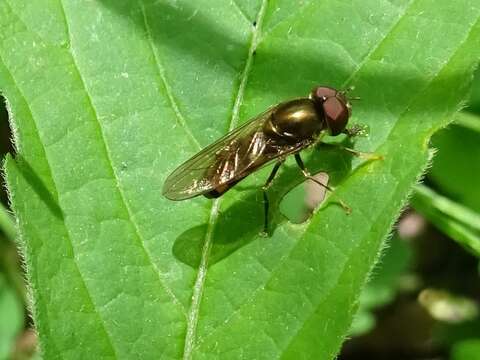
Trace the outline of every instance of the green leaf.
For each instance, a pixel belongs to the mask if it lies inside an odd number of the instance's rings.
[[[1,202],[0,204],[0,229],[6,236],[9,240],[13,241],[16,237],[16,230],[14,221],[11,214],[10,213]]]
[[[438,194],[434,191],[423,185],[415,186],[415,192],[411,202],[413,207],[419,212],[427,218],[439,229],[463,246],[473,254],[480,258],[480,214],[473,211],[466,207]]]
[[[480,213],[480,189],[478,185],[477,177],[480,172],[480,148],[478,145],[480,142],[480,116],[461,112],[455,118],[455,122],[449,127],[438,132],[432,139],[432,146],[438,149],[433,165],[429,173],[429,178],[440,191],[454,200]]]
[[[16,339],[23,327],[24,323],[24,316],[22,303],[16,294],[14,289],[9,285],[5,278],[3,273],[0,272],[0,319],[1,317],[0,326],[0,359],[8,359],[14,346]]]
[[[352,324],[350,331],[350,336],[359,336],[367,333],[375,327],[376,321],[374,310],[380,307],[390,303],[394,300],[396,295],[402,284],[402,276],[407,272],[412,256],[412,249],[406,242],[401,240],[398,236],[394,236],[389,242],[388,247],[383,251],[382,260],[372,272],[371,277],[361,293],[359,301],[359,309]]]
[[[335,356],[351,324],[360,292],[396,217],[429,159],[428,139],[435,130],[447,124],[468,92],[472,72],[480,54],[480,8],[476,0],[314,1],[241,1],[5,0],[0,2],[0,88],[8,101],[18,154],[6,162],[9,192],[19,226],[33,299],[33,312],[44,358],[262,358],[297,357],[329,359]],[[334,150],[311,149],[305,162],[312,172],[327,171],[336,190],[308,222],[296,226],[284,220],[276,209],[283,195],[302,181],[298,169],[288,162],[271,190],[274,234],[267,239],[258,236],[262,222],[261,192],[251,189],[264,183],[270,168],[257,172],[219,200],[197,199],[175,203],[161,197],[162,184],[168,173],[202,147],[272,104],[292,97],[305,96],[316,83],[342,88],[354,84],[362,101],[354,104],[352,123],[364,123],[370,127],[370,137],[358,140],[354,148],[383,154],[386,160],[367,163]],[[354,210],[349,217],[334,202],[341,196]]]
[[[472,89],[468,106],[470,110],[475,112],[476,114],[480,113],[480,68],[477,68],[474,79],[472,87]]]
[[[480,339],[470,339],[461,341],[455,344],[452,350],[451,355],[452,360],[480,360]]]

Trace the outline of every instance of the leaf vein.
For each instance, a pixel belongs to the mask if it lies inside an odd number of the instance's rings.
[[[313,4],[318,4],[317,2],[310,0],[311,1],[307,1],[298,7],[298,9],[279,21],[266,31],[264,35],[266,36],[273,32],[273,30],[280,26],[284,22],[301,14]],[[327,2],[323,1],[319,6],[321,6],[325,4]]]
[[[162,84],[165,89],[170,105],[177,119],[177,121],[182,128],[198,150],[201,150],[202,147],[199,142],[193,134],[188,126],[187,122],[185,118],[180,110],[178,105],[173,95],[172,89],[166,77],[165,73],[165,69],[162,63],[156,47],[154,44],[153,39],[147,17],[143,0],[138,0],[138,3],[141,9],[144,26],[146,32],[147,38],[148,43],[154,59],[156,66],[158,75]]]
[[[248,17],[244,11],[238,4],[236,0],[231,0],[231,2],[234,8],[236,8],[237,11],[250,25],[251,21]]]
[[[192,300],[189,313],[187,320],[187,329],[185,339],[184,354],[183,359],[191,359],[195,344],[198,319],[208,267],[208,262],[212,243],[214,228],[218,218],[220,203],[220,198],[213,201],[209,217],[208,224],[203,247],[201,259],[194,285]],[[259,41],[261,32],[262,22],[266,12],[268,0],[263,0],[256,19],[257,26],[253,28],[251,42],[248,51],[245,66],[240,78],[240,82],[235,101],[232,110],[229,126],[229,132],[238,124],[239,113],[248,79],[251,69],[253,61],[253,55]]]
[[[370,59],[372,56],[380,47],[383,44],[390,38],[390,36],[399,25],[405,17],[407,13],[417,0],[410,0],[406,7],[405,7],[401,13],[379,42],[374,46],[370,50],[364,58],[359,62],[357,67],[345,81],[342,86],[344,89],[350,81],[356,76],[363,67]]]
[[[65,229],[65,234],[70,245],[70,249],[72,252],[72,257],[73,263],[79,275],[79,278],[85,289],[88,301],[92,306],[99,319],[109,345],[114,354],[118,359],[112,340],[111,336],[107,330],[105,322],[95,306],[91,295],[78,265],[73,246],[73,242],[64,219],[62,219],[63,226]],[[17,89],[19,94],[24,100],[25,105],[29,115],[32,120],[32,124],[40,139],[40,133],[28,101],[16,81],[12,73],[7,66],[0,53],[0,60],[5,68],[10,74],[13,84]],[[54,198],[58,200],[58,195],[57,186],[54,179],[51,166],[48,159],[46,150],[43,142],[39,141],[40,145],[46,164],[48,173],[46,175],[51,179],[54,189]]]
[[[157,275],[159,283],[173,303],[179,307],[183,315],[187,316],[185,309],[173,292],[164,282],[162,278],[161,272],[153,260],[152,256],[148,249],[145,247],[144,240],[132,211],[128,203],[118,175],[115,170],[109,148],[108,147],[105,135],[92,99],[90,95],[84,79],[81,73],[74,54],[72,50],[72,40],[66,14],[63,4],[63,0],[59,0],[66,25],[68,38],[71,45],[69,48],[69,52],[74,66],[78,76],[86,95],[87,101],[98,129],[104,151],[107,158],[115,185],[120,196],[121,202],[128,216],[128,219],[134,230],[137,239],[148,261]]]

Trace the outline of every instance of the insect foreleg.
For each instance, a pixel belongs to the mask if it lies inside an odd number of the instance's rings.
[[[383,155],[380,155],[375,153],[367,152],[363,152],[352,149],[347,147],[339,146],[338,145],[339,148],[352,154],[357,157],[359,157],[368,160],[382,160],[384,159]]]
[[[345,129],[341,132],[345,134],[350,138],[359,137],[364,137],[368,136],[369,130],[368,131],[368,126],[364,125],[357,124]]]
[[[357,157],[362,158],[369,161],[376,160],[383,160],[384,156],[382,155],[370,152],[366,152],[358,151],[354,149],[342,146],[343,145],[337,144],[333,144],[322,142],[321,141],[321,146],[327,147],[331,147],[339,149],[347,152]]]
[[[327,185],[319,181],[313,177],[305,166],[302,159],[301,158],[299,153],[295,154],[295,159],[305,178],[306,178],[325,188],[327,190],[333,193],[333,189]],[[348,214],[351,213],[351,209],[343,200],[339,199],[338,198],[338,202],[342,207]]]

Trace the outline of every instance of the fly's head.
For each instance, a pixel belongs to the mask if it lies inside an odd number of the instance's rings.
[[[324,86],[318,86],[312,90],[310,97],[323,112],[327,127],[330,135],[335,136],[345,131],[349,118],[351,115],[351,105],[346,96],[346,92],[350,90],[343,91],[339,91],[333,88]]]

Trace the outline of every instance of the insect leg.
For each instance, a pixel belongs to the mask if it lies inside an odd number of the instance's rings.
[[[359,157],[370,161],[371,160],[383,160],[384,156],[379,154],[368,152],[363,152],[359,151],[337,144],[330,144],[322,142],[321,144],[322,146],[331,147],[337,148],[348,152],[357,157]]]
[[[366,137],[368,134],[368,126],[364,125],[357,124],[345,129],[341,132],[345,134],[350,138],[359,137]]]
[[[299,153],[295,154],[295,159],[305,178],[306,178],[325,188],[327,190],[333,193],[333,189],[327,185],[319,181],[313,177],[305,166],[302,159],[301,158]],[[348,214],[351,213],[351,209],[343,200],[339,199],[338,200],[339,203],[342,207]]]
[[[352,149],[347,147],[339,146],[339,148],[352,154],[357,157],[359,157],[368,160],[382,160],[385,158],[383,157],[385,156],[374,153],[368,152],[363,152]]]
[[[267,191],[280,167],[283,163],[283,159],[282,161],[277,162],[272,170],[263,187],[262,188],[263,192],[264,208],[264,227],[263,232],[264,234],[268,234],[268,221],[269,207],[269,203]]]

